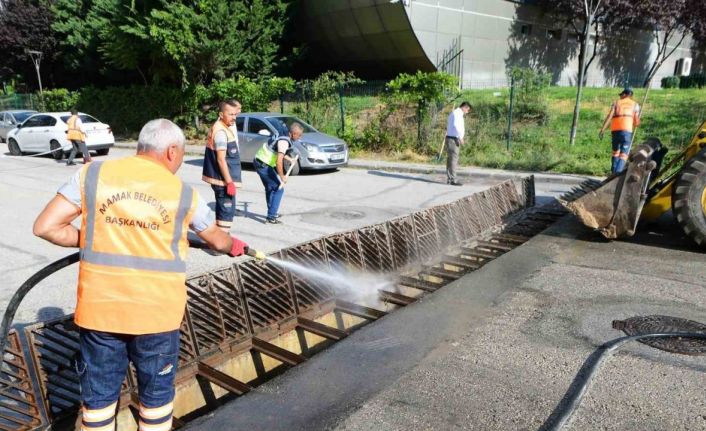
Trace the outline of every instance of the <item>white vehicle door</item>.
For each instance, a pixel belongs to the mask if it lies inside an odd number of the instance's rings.
[[[40,120],[32,136],[33,146],[32,151],[45,152],[50,150],[50,142],[53,140],[57,140],[63,147],[63,142],[57,139],[56,139],[54,127],[57,123],[57,119],[49,115],[39,115]]]
[[[42,115],[34,115],[26,120],[20,127],[15,136],[21,150],[30,152],[33,151],[37,151],[37,145],[35,137],[40,129],[41,125]]]

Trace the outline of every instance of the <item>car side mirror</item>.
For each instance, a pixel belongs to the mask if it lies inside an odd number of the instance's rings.
[[[265,129],[262,129],[258,131],[258,135],[265,136],[271,136],[271,132],[269,130]]]
[[[17,129],[22,128],[22,124],[16,124],[16,127],[19,128]],[[14,125],[12,122],[11,125]]]

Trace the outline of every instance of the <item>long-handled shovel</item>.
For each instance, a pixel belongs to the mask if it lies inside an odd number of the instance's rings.
[[[299,158],[299,154],[297,154],[292,161],[291,160],[290,166],[285,175],[285,179],[288,179],[295,165],[296,165]],[[286,182],[280,182],[278,189],[282,189],[284,187],[285,183]]]

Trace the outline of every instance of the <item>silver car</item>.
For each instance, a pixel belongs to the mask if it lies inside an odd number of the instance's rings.
[[[6,142],[7,138],[8,132],[14,129],[31,115],[37,113],[37,111],[31,110],[7,110],[5,111],[0,111],[0,142]]]
[[[312,170],[333,169],[348,165],[348,148],[346,142],[334,136],[322,133],[297,117],[282,114],[257,112],[259,113],[240,113],[236,120],[240,146],[242,163],[252,163],[258,150],[273,136],[287,135],[289,126],[294,122],[300,123],[304,129],[304,133],[299,141],[294,142],[294,153],[299,155],[298,165],[293,168],[291,174],[295,175],[301,170]]]

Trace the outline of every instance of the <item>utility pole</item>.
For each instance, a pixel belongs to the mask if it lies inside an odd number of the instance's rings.
[[[41,77],[40,72],[40,64],[42,57],[42,52],[34,50],[27,50],[27,52],[30,56],[35,67],[37,75],[39,86],[39,91],[41,95],[43,92]]]

